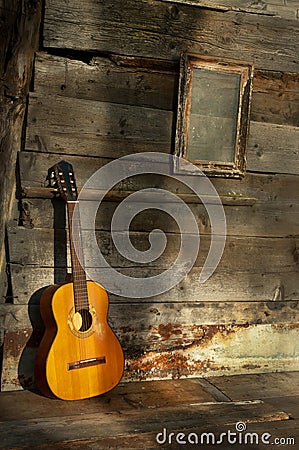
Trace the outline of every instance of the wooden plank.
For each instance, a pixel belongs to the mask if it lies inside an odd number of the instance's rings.
[[[254,123],[252,131],[249,138],[248,159],[247,169],[252,171],[299,174],[299,127],[293,127],[278,125],[272,125],[270,130],[269,124],[263,123]]]
[[[292,20],[294,19],[298,19],[298,4],[297,0],[288,0],[287,2],[279,0],[270,0],[266,7],[266,10],[270,13],[274,13],[276,16]]]
[[[46,152],[53,152],[78,153],[92,156],[113,157],[119,157],[124,155],[142,151],[157,151],[169,153],[171,148],[172,114],[166,111],[104,102],[89,101],[58,96],[47,96],[31,94],[29,109],[29,120],[26,144],[26,148]]]
[[[140,432],[152,432],[152,443],[155,443],[155,434],[161,431],[163,425],[169,429],[175,429],[180,428],[180,424],[185,424],[188,416],[188,426],[207,426],[215,426],[215,424],[233,424],[241,420],[248,422],[273,421],[288,419],[286,414],[260,402],[256,402],[252,404],[234,404],[230,402],[224,404],[204,404],[193,407],[187,407],[179,406],[171,408],[157,408],[154,413],[152,409],[143,409],[132,411],[127,411],[125,415],[114,411],[109,414],[102,412],[95,414],[87,414],[80,418],[73,416],[70,421],[69,416],[45,418],[39,420],[31,419],[2,423],[2,440],[0,448],[15,447],[19,445],[33,446],[37,443],[35,437],[39,437],[39,445],[43,444],[48,445],[70,439],[89,439],[97,437],[106,438],[113,436],[122,435],[125,429],[127,433],[136,433],[136,423]],[[51,430],[51,434],[45,433],[45,429]],[[100,422],[102,426],[98,427]]]
[[[48,286],[57,283],[61,283],[65,282],[67,272],[66,268],[58,268],[56,267],[51,269],[26,265],[28,266],[23,266],[11,264],[10,266],[11,272],[11,281],[13,285],[13,304],[39,304],[41,294],[43,289]]]
[[[178,64],[171,62],[140,59],[136,58],[124,58],[114,55],[107,57],[94,57],[89,63],[65,57],[51,55],[41,52],[37,54],[35,62],[34,93],[58,95],[74,98],[104,102],[115,103],[168,110],[175,110],[176,104],[178,77]]]
[[[260,71],[258,70],[254,72],[253,87],[252,104],[251,111],[251,120],[258,122],[270,122],[283,125],[298,126],[299,122],[299,75],[294,73],[288,73],[269,71]]]
[[[29,314],[29,309],[28,304],[25,306],[21,305],[5,304],[0,304],[0,328],[2,336],[1,335],[0,345],[2,345],[4,340],[4,331],[8,330],[11,332],[28,329],[30,329],[31,325]],[[41,323],[40,320],[39,308],[35,305],[30,308],[30,312],[32,320],[37,323],[37,322]]]
[[[298,205],[298,180],[296,175],[292,175],[252,173],[247,173],[245,177],[239,180],[218,178],[210,179],[221,198],[228,197],[233,198],[256,199],[252,213],[260,204],[266,204],[273,205],[277,212],[287,204],[289,211],[295,210]],[[35,185],[38,180],[41,184],[46,184],[47,164],[53,164],[52,160],[58,162],[64,155],[58,155],[55,157],[49,157],[50,161],[48,162],[44,155],[34,155],[23,151],[20,155],[22,181],[25,194],[29,191],[37,198],[39,198],[39,187],[36,196],[34,193],[34,187],[30,186],[30,182]],[[144,177],[134,178],[129,185],[123,184],[123,190],[120,190],[120,194],[149,187],[157,187],[180,195],[192,193],[187,186],[173,182],[173,180],[162,176],[159,178],[153,175],[149,178],[145,173]],[[75,170],[76,175],[81,176],[77,183],[85,183],[90,175],[94,173],[88,163],[89,159],[83,158],[74,158],[70,156]],[[33,173],[30,173],[29,162],[35,165]],[[85,179],[80,169],[81,167],[85,167],[86,173]],[[181,197],[188,203],[189,201],[187,197]],[[39,169],[41,172],[41,177],[37,177]],[[19,220],[15,214],[16,225]],[[92,159],[92,163],[96,164],[96,159]]]
[[[281,276],[268,275],[260,278],[264,285],[257,288],[251,288],[250,296],[245,287],[229,289],[229,283],[225,284],[227,294],[219,294],[221,277],[217,275],[217,280],[205,288],[197,286],[195,278],[191,276],[169,292],[146,300],[128,299],[109,293],[111,307],[109,313],[109,319],[113,325],[119,329],[121,334],[128,333],[128,339],[138,339],[134,333],[134,324],[141,328],[140,339],[146,341],[150,335],[159,336],[159,324],[176,324],[176,333],[171,333],[173,339],[181,339],[183,333],[190,341],[192,334],[192,317],[198,317],[201,324],[222,324],[295,323],[298,319],[298,301],[295,293],[291,296],[291,290],[297,284],[295,275],[284,275],[283,280],[287,295],[292,298],[273,300],[276,283],[283,281]],[[26,309],[27,305],[38,305],[42,289],[49,285],[64,280],[62,276],[58,280],[53,269],[37,268],[31,266],[23,267],[11,264],[12,281],[14,296],[15,313],[21,325],[17,328],[24,328],[28,326]],[[9,312],[8,306],[3,305],[3,320]],[[128,323],[127,314],[123,316],[123,308],[127,311],[130,318],[130,327]],[[23,310],[17,309],[17,305],[26,305]],[[182,325],[184,328],[184,332],[177,333]],[[242,301],[234,300],[241,296]],[[20,318],[23,311],[24,321]],[[238,273],[236,279],[242,279]],[[3,323],[3,329],[7,326]],[[188,328],[191,322],[190,331]],[[8,316],[5,320],[9,320]]]
[[[297,386],[297,393],[293,395],[292,394],[288,395],[287,386],[293,380],[291,376],[284,385],[282,391],[278,393],[279,397],[264,398],[265,403],[270,404],[275,407],[282,409],[289,414],[291,419],[298,421],[299,417],[299,400],[298,389],[299,385],[298,380],[295,380],[295,386]]]
[[[298,286],[296,282],[298,278],[297,272],[283,270],[275,272],[267,271],[250,274],[240,270],[234,271],[223,271],[217,270],[209,280],[201,286],[197,281],[200,274],[200,268],[192,270],[176,287],[157,296],[148,298],[147,301],[153,302],[178,303],[185,302],[189,305],[200,298],[200,305],[204,307],[205,302],[233,302],[237,301],[246,302],[267,302],[268,308],[273,310],[273,315],[266,309],[258,312],[257,307],[251,307],[246,311],[246,305],[240,305],[249,316],[252,308],[253,320],[265,322],[274,320],[277,313],[277,319],[295,321],[297,316]],[[53,283],[53,281],[60,282],[64,280],[65,270],[32,266],[25,268],[16,265],[11,265],[12,274],[13,298],[15,304],[38,303],[38,290]],[[145,277],[154,276],[162,271],[153,269],[143,270],[139,268],[121,269],[117,268],[119,272],[129,277]],[[110,294],[111,301],[129,304],[133,301],[121,294],[121,286],[114,286],[115,294]],[[100,283],[106,286],[108,274],[101,268],[98,275]],[[215,320],[219,317],[215,312]],[[144,302],[144,298],[139,300]]]
[[[1,391],[6,390],[10,391],[16,389],[32,387],[33,381],[33,370],[28,370],[28,368],[33,368],[38,343],[36,341],[34,346],[32,340],[33,339],[29,338],[31,334],[31,328],[12,331],[5,330],[5,333],[3,347],[3,356],[1,376]]]
[[[189,347],[193,343],[201,341],[202,344],[206,343],[217,334],[224,337],[239,330],[245,331],[249,326],[250,322],[260,325],[263,317],[277,314],[277,322],[287,320],[287,311],[284,315],[279,312],[284,308],[290,311],[293,307],[294,302],[281,302],[279,309],[275,310],[271,307],[270,302],[245,302],[219,303],[215,302],[202,304],[196,303],[191,303],[187,305],[182,301],[181,303],[164,304],[151,302],[143,304],[115,304],[111,301],[109,313],[109,322],[121,340],[124,348],[131,356],[141,351],[162,351],[183,348],[185,338],[185,345]],[[0,315],[2,329],[11,333],[25,333],[27,338],[32,328],[41,330],[43,328],[39,312],[39,307],[35,305],[10,305],[0,305]],[[296,324],[285,323],[281,328],[286,330],[296,328]],[[271,319],[263,321],[264,325],[271,324]],[[228,320],[228,312],[230,308],[232,320]],[[124,317],[124,309],[127,313]],[[245,319],[248,313],[248,320]]]
[[[236,376],[234,377],[213,377],[211,380],[215,386],[227,395],[234,401],[238,400],[253,399],[257,398],[261,399],[281,397],[282,392],[286,397],[298,395],[299,381],[299,372],[283,372],[285,373],[259,374],[252,374],[244,375],[241,377]]]
[[[155,437],[158,433],[138,431],[134,433],[123,433],[120,435],[101,438],[97,438],[70,440],[42,445],[38,445],[30,446],[30,450],[63,450],[67,449],[78,450],[91,450],[95,448],[112,448],[116,450],[130,449],[131,450],[143,448],[150,450],[161,448],[161,444],[157,443]],[[283,421],[265,422],[250,424],[247,432],[246,439],[244,433],[243,444],[234,443],[233,448],[237,450],[243,450],[245,445],[250,446],[251,450],[267,449],[268,444],[262,445],[262,434],[265,442],[282,442],[282,445],[295,445],[299,438],[299,428],[298,421],[284,420]],[[188,428],[182,424],[180,429],[174,428],[168,431],[175,433],[170,435],[166,434],[165,437],[166,443],[163,445],[163,449],[180,450],[183,444],[185,449],[192,450],[196,444],[196,436],[198,436],[198,443],[200,443],[202,434],[203,446],[207,441],[207,434],[202,433],[215,433],[215,441],[218,440],[230,446],[229,442],[234,442],[232,436],[229,440],[222,437],[227,435],[229,427],[231,433],[235,433],[235,425],[230,427],[221,425],[205,427],[197,426]],[[267,434],[270,429],[272,440],[267,440]],[[160,437],[160,442],[164,441],[164,433]],[[211,439],[207,445],[211,446]],[[255,446],[254,442],[259,442]],[[189,439],[191,443],[187,443]]]
[[[78,154],[108,158],[116,158],[133,153],[147,151],[154,151],[170,153],[172,146],[172,113],[168,111],[84,100],[58,96],[48,96],[32,94],[30,100],[26,145],[26,149],[47,153],[64,153],[73,154],[79,149]],[[249,140],[247,169],[254,171],[299,174],[298,157],[298,128],[268,123],[251,122]]]
[[[113,4],[105,3],[98,4],[96,11],[93,3],[76,1],[71,5],[67,2],[62,3],[57,0],[51,0],[46,4],[44,27],[44,47],[68,48],[83,50],[92,50],[176,60],[182,51],[187,49],[193,52],[218,56],[236,57],[245,60],[253,60],[257,68],[261,68],[296,72],[298,67],[296,62],[298,31],[297,22],[263,16],[259,16],[258,23],[255,15],[230,11],[225,12],[208,10],[187,5],[179,5],[173,6],[161,1],[152,2],[148,0],[139,1],[133,0],[126,3],[126,9],[122,8],[121,1]]]
[[[132,194],[135,194],[135,191],[129,190],[120,190],[112,189],[108,192],[102,189],[89,189],[85,193],[78,189],[78,194],[81,200],[90,201],[97,201],[102,196],[104,196],[103,201],[118,202],[122,201]],[[43,199],[60,200],[62,196],[55,187],[21,187],[20,200],[25,199]],[[248,197],[236,194],[229,193],[219,195],[223,205],[236,206],[253,206],[257,201],[257,199],[253,197]],[[144,192],[139,197],[134,200],[138,203],[145,203],[149,202],[157,205],[164,201],[168,204],[170,202],[166,192],[163,193],[162,197],[156,192],[150,191],[152,192]],[[202,203],[204,202],[193,192],[190,193],[177,193],[174,203],[179,203],[180,199],[187,203],[194,204]],[[213,205],[218,204],[218,202],[215,195],[210,194],[205,196],[204,201],[205,205]]]
[[[22,185],[27,186],[34,186],[39,187],[48,185],[47,179],[48,169],[58,162],[66,158],[66,154],[60,153],[47,153],[27,152],[23,151],[19,153],[20,175],[22,181]],[[71,155],[67,155],[67,161],[72,164],[75,172],[77,186],[81,188],[92,174],[98,169],[110,162],[112,158],[96,158],[91,156],[87,157],[83,157]],[[123,189],[127,188],[125,183]],[[73,148],[77,149],[78,145]]]
[[[264,192],[256,190],[256,198],[265,197],[255,201],[253,205],[245,206],[246,202],[255,197],[231,197],[223,195],[221,199],[224,206],[227,224],[227,235],[274,237],[285,237],[297,234],[299,217],[299,192],[296,187],[292,190],[292,180],[286,185],[284,198],[277,196],[270,198],[272,193],[271,189],[275,184],[281,188],[281,183],[264,183]],[[30,228],[52,228],[55,219],[58,223],[58,215],[63,216],[63,211],[57,212],[58,204],[62,202],[58,200],[53,204],[49,199],[25,198],[19,202],[19,209],[13,217],[13,221]],[[158,209],[151,209],[136,215],[130,226],[130,231],[150,231],[156,227],[168,232],[178,232],[176,221],[170,219]],[[96,218],[95,226],[97,230],[110,230],[112,217],[119,203],[114,201],[103,201],[100,206]],[[187,203],[198,225],[200,234],[209,234],[211,230],[207,211],[205,206],[199,204],[199,198],[194,195],[194,203]],[[269,199],[265,198],[269,193]],[[179,197],[185,199],[184,195]],[[241,201],[245,203],[240,206]],[[250,188],[249,183],[246,188]]]
[[[183,380],[167,380],[143,382],[132,382],[130,383],[122,382],[111,391],[103,395],[85,400],[80,400],[77,404],[80,408],[74,408],[70,402],[63,402],[57,399],[52,400],[28,391],[18,392],[5,392],[1,393],[1,403],[0,420],[2,423],[16,420],[37,419],[49,417],[49,405],[51,405],[51,416],[60,417],[90,415],[100,412],[112,413],[116,411],[133,411],[137,409],[155,409],[157,408],[177,406],[178,402],[181,406],[196,402],[200,403],[215,402],[219,400],[215,397],[221,397],[221,401],[230,401],[206,380],[197,379]],[[30,410],[27,404],[31,405]],[[212,393],[207,390],[210,389]]]
[[[223,179],[215,179],[211,180],[218,192],[224,206],[227,219],[228,234],[264,236],[281,236],[297,235],[296,217],[299,199],[298,182],[296,175],[268,175],[247,173],[243,180]],[[63,228],[62,219],[64,217],[63,202],[56,200],[53,204],[46,200],[38,200],[39,195],[44,199],[44,191],[48,192],[48,188],[41,188],[23,187],[25,197],[22,201],[20,212],[16,207],[12,220],[12,226],[22,224],[26,227],[52,228],[55,208],[55,221],[61,216],[60,225],[58,220],[55,228]],[[143,187],[152,187],[154,182],[156,186],[175,193],[186,202],[195,213],[200,224],[200,233],[209,232],[209,224],[205,217],[206,213],[202,211],[201,200],[194,195],[184,193],[185,187],[173,184],[169,179],[163,177],[159,181],[155,178],[147,184],[141,184],[139,178],[131,187],[137,190]],[[110,222],[114,208],[118,203],[114,202],[110,205],[103,201],[100,206],[99,213],[96,217],[96,229],[110,230]],[[141,218],[136,217],[132,224],[132,230],[138,230],[138,223],[142,221],[143,232],[153,228],[150,217],[145,216]],[[176,231],[175,225],[165,220],[163,230],[167,224],[168,231]],[[124,190],[119,193],[118,201],[122,200],[130,191]],[[239,232],[233,232],[235,220]],[[242,206],[252,206],[249,201],[253,201],[252,207],[248,208]],[[236,211],[236,214],[231,214],[230,211]],[[156,211],[152,210],[153,218]],[[250,222],[247,218],[250,213]],[[105,220],[107,214],[107,225]],[[31,194],[35,198],[30,198]],[[231,207],[226,209],[226,205]],[[238,206],[235,210],[234,206]]]
[[[226,247],[218,268],[224,271],[246,271],[250,268],[252,275],[261,272],[268,273],[297,271],[296,244],[296,238],[274,238],[240,237],[227,236]],[[54,231],[45,229],[28,229],[21,227],[9,230],[10,262],[23,265],[27,264],[45,267],[53,267],[55,255],[57,267],[65,267],[65,230],[57,230],[54,242]],[[118,253],[114,245],[110,233],[104,231],[97,234],[99,248],[111,266],[120,268],[131,267],[136,269],[136,262],[127,260]],[[168,268],[177,256],[181,243],[180,234],[166,233],[167,241],[167,246],[161,258],[147,264],[143,269]],[[83,229],[83,240],[85,251],[86,267],[94,267],[95,262],[100,265],[96,256],[98,249],[93,249],[90,243],[90,234]],[[141,251],[148,249],[148,233],[140,232],[133,232],[129,234],[133,245]],[[202,236],[199,254],[193,267],[202,267],[210,246],[210,236]],[[54,255],[53,242],[56,246]]]
[[[58,95],[74,98],[104,102],[108,102],[162,109],[173,111],[176,109],[179,70],[178,64],[165,60],[145,59],[112,55],[108,57],[94,57],[89,63],[65,57],[51,55],[40,51],[35,60],[34,93]],[[299,101],[298,74],[256,70],[254,74],[251,116],[252,121],[273,123],[298,126],[298,105]]]

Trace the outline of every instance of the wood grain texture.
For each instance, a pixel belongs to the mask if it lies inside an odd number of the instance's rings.
[[[247,197],[252,197],[257,199],[257,205],[261,203],[272,205],[276,209],[276,213],[285,205],[290,201],[290,205],[297,206],[298,202],[297,175],[292,175],[253,173],[247,173],[242,180],[222,179],[211,179],[211,181],[220,195],[237,195]],[[47,186],[46,180],[48,168],[55,163],[65,158],[65,154],[49,154],[30,152],[21,152],[19,157],[21,182],[23,187],[32,187]],[[148,187],[155,187],[168,190],[172,192],[185,193],[191,192],[186,185],[180,185],[172,179],[152,174],[149,178],[145,173],[143,177],[136,177],[124,181],[120,186],[120,190],[137,190]],[[78,187],[81,188],[88,179],[95,171],[111,161],[111,159],[68,155],[68,159],[72,164],[76,173],[76,179]],[[251,214],[255,210],[250,209]]]
[[[281,238],[245,237],[227,236],[226,245],[219,267],[223,270],[245,270],[249,267],[254,274],[260,271],[287,271],[292,270],[296,271],[297,267],[298,237]],[[45,267],[53,267],[54,259],[54,253],[53,244],[54,234],[53,230],[43,229],[27,229],[20,227],[15,230],[9,230],[9,241],[11,250],[10,263],[27,264]],[[96,232],[98,246],[108,262],[114,267],[125,268],[136,268],[138,264],[125,258],[117,252],[110,232]],[[179,250],[181,241],[179,233],[165,233],[167,240],[167,245],[161,257],[145,265],[140,264],[140,269],[146,270],[170,267]],[[91,232],[83,229],[82,234],[85,257],[86,267],[102,267],[96,256],[98,249],[93,249],[91,242]],[[56,267],[64,267],[65,262],[64,258],[65,234],[64,230],[57,230],[56,239],[57,240],[55,249],[57,253]],[[145,251],[149,244],[147,232],[131,232],[130,237],[133,245],[141,251]],[[202,267],[210,246],[210,236],[204,234],[201,239],[200,250],[194,267]],[[124,231],[114,232],[121,235]],[[22,253],[18,252],[21,245]]]
[[[229,399],[210,383],[203,379],[180,380],[170,380],[129,383],[122,382],[112,391],[103,396],[92,399],[78,401],[79,408],[74,408],[74,403],[68,402],[54,401],[44,397],[36,395],[28,391],[9,393],[1,393],[1,400],[3,408],[0,412],[0,419],[3,426],[8,425],[8,422],[30,419],[45,419],[51,414],[56,418],[69,416],[78,417],[78,416],[96,414],[103,410],[108,414],[117,411],[122,411],[122,413],[133,412],[138,406],[143,409],[154,409],[166,407],[177,406],[178,399],[181,406],[185,405],[188,406],[193,402],[204,403],[206,402],[229,401]],[[30,402],[31,408],[27,409]]]
[[[231,379],[228,377],[214,377],[213,381],[220,390],[228,395],[233,400],[244,400],[252,398],[268,399],[281,396],[282,392],[287,391],[290,397],[298,395],[298,374],[295,372],[290,372],[286,373],[279,373],[267,374],[251,375],[249,374],[242,377],[238,377]],[[250,386],[250,390],[246,390],[245,386]],[[265,383],[267,383],[267,389],[264,390]]]
[[[83,3],[78,0],[71,5],[65,1],[52,0],[47,3],[44,26],[44,47],[90,50],[177,60],[181,52],[187,50],[198,53],[224,57],[235,57],[237,53],[239,59],[253,61],[257,68],[297,72],[298,66],[296,60],[298,33],[297,22],[260,15],[257,22],[255,15],[231,11],[224,12],[208,10],[187,5],[172,5],[159,1],[152,2],[148,0],[127,2],[125,10],[120,3],[101,3],[95,8],[93,2],[87,1]]]
[[[175,111],[177,101],[179,64],[175,62],[147,58],[122,57],[118,55],[110,55],[110,57],[93,57],[88,63],[74,59],[52,55],[41,51],[36,57],[35,63],[34,92],[40,94],[50,94],[95,101],[116,103]],[[259,70],[255,70],[253,84],[253,90],[251,114],[251,120],[258,122],[266,122],[289,125],[298,126],[299,116],[298,106],[299,100],[298,74]]]
[[[71,154],[78,153],[92,156],[111,157],[116,158],[128,154],[146,151],[157,151],[170,153],[171,149],[172,121],[172,114],[168,111],[104,102],[100,102],[56,96],[47,96],[32,94],[29,109],[29,118],[26,148],[47,153],[58,153],[63,152]]]
[[[126,106],[113,103],[91,101],[58,96],[38,94],[31,94],[29,108],[26,149],[44,153],[67,153],[72,155],[75,151],[80,154],[105,158],[116,158],[136,152],[153,151],[171,153],[173,146],[173,114],[169,111],[133,106]],[[299,174],[298,157],[299,150],[298,143],[298,127],[293,127],[252,121],[250,126],[247,169],[252,171]]]
[[[219,292],[221,292],[221,301],[294,300],[298,299],[298,291],[297,280],[298,276],[297,255],[297,239],[269,238],[228,237],[226,247],[221,261],[215,273],[207,282],[202,285],[197,282],[209,248],[210,242],[208,237],[202,236],[199,256],[196,261],[193,269],[177,287],[157,297],[156,301],[181,301],[183,296],[185,302],[200,301],[219,301]],[[53,241],[53,233],[45,229],[35,230],[19,229],[17,235],[14,231],[10,236],[11,248],[11,263],[16,264],[12,280],[15,294],[21,298],[15,302],[21,302],[30,297],[35,290],[51,282],[52,277],[56,274],[59,267],[63,270],[67,263],[64,250],[65,246],[63,238],[60,242],[61,251],[55,255],[55,272],[53,273],[54,262]],[[110,234],[103,232],[99,241],[101,250],[106,259],[111,266],[130,277],[149,277],[160,273],[169,268],[177,254],[180,240],[178,235],[168,234],[168,244],[163,256],[146,267],[142,267],[120,255],[113,246]],[[104,283],[111,275],[107,269],[102,268],[92,248],[87,245],[85,252],[86,267],[94,270],[96,263],[96,276]],[[26,265],[32,269],[40,267],[53,268],[40,277],[40,283],[34,287],[33,275],[20,269],[19,264]],[[147,234],[134,232],[132,236],[132,243],[140,249],[144,248],[148,245]],[[121,297],[121,286],[115,286],[116,291]],[[169,278],[175,274],[170,269]],[[21,244],[23,249],[22,255],[19,250]]]
[[[88,293],[90,308],[94,315],[91,326],[85,331],[79,331],[74,323],[74,314],[73,285],[69,283],[55,288],[51,287],[45,291],[41,299],[41,313],[45,326],[45,334],[42,340],[36,356],[35,369],[35,379],[43,395],[53,395],[64,400],[77,400],[91,397],[105,393],[117,385],[123,375],[124,357],[119,342],[107,322],[108,299],[105,291],[101,286],[88,281]],[[71,369],[69,365],[86,361],[99,357],[104,360],[103,364],[95,364],[84,367]]]
[[[71,58],[52,55],[44,52],[39,52],[36,57],[35,64],[34,93],[59,95],[74,98],[104,102],[119,103],[125,105],[141,106],[169,110],[174,110],[176,103],[179,65],[170,61],[125,57],[118,55],[110,55],[110,57],[92,57],[89,63]]]
[[[269,122],[283,125],[298,126],[299,122],[299,77],[298,73],[290,73],[256,70],[253,81],[253,90],[251,114],[251,120],[259,122]]]
[[[251,123],[251,132],[249,137],[248,160],[247,169],[253,171],[266,172],[299,174],[299,127],[291,127],[279,125],[275,125],[271,126],[271,132],[268,124],[260,123]]]
[[[282,185],[273,181],[270,185],[266,183],[262,184],[264,192],[256,190],[257,197],[251,197],[256,199],[253,205],[242,205],[231,202],[228,206],[224,197],[222,197],[227,224],[227,235],[266,237],[286,237],[292,235],[297,235],[298,231],[299,211],[298,212],[299,196],[296,190],[291,190],[291,181],[289,195],[285,191],[285,198],[279,196],[278,188]],[[19,205],[19,209],[13,217],[12,223],[20,221],[27,228],[51,228],[54,222],[54,218],[57,214],[54,210],[52,202],[48,199],[26,198]],[[169,232],[178,232],[178,227],[175,221],[171,219],[158,209],[151,209],[136,215],[130,226],[130,231],[150,231],[155,228],[159,228]],[[109,231],[111,227],[111,221],[119,202],[113,201],[103,201],[100,206],[96,218],[95,226],[97,230]],[[201,234],[209,234],[211,230],[210,222],[206,208],[198,202],[198,197],[194,196],[197,203],[187,203],[196,221]],[[271,195],[270,186],[277,187],[276,198],[267,198],[267,194]]]
[[[288,304],[296,316],[296,303],[298,299],[298,288],[296,283],[298,276],[296,270],[270,272],[266,270],[261,274],[257,273],[250,274],[241,270],[233,271],[218,270],[209,281],[201,285],[197,282],[202,268],[196,268],[189,275],[174,288],[169,291],[146,300],[147,301],[156,302],[179,303],[184,302],[188,305],[194,302],[216,302],[230,302],[239,301],[250,302],[269,301],[274,311],[279,310],[284,307],[282,302],[287,301],[296,302]],[[65,278],[64,269],[38,267],[29,265],[25,268],[14,263],[11,267],[12,272],[13,300],[15,304],[39,303],[39,290],[54,282],[63,282]],[[129,277],[140,276],[146,277],[155,275],[163,271],[153,269],[145,270],[133,268],[116,268]],[[111,301],[119,303],[123,302],[130,304],[132,300],[122,297],[120,288],[120,295],[110,295]],[[107,274],[100,268],[97,277],[104,284]],[[269,315],[261,313],[260,317],[266,320]],[[291,309],[289,317],[293,317]],[[138,299],[144,303],[145,300]],[[247,270],[251,269],[247,265]]]
[[[226,327],[237,326],[272,324],[278,323],[291,325],[297,323],[299,306],[297,301],[249,301],[237,302],[232,300],[226,301],[185,302],[183,297],[179,302],[164,302],[162,298],[155,298],[149,301],[119,301],[114,295],[109,295],[109,314],[108,318],[112,328],[119,338],[125,351],[133,354],[141,348],[149,351],[153,348],[157,350],[169,349],[173,346],[183,345],[184,342],[189,343],[196,339],[202,338],[207,335],[209,326],[215,329],[220,326]],[[0,305],[0,318],[2,330],[13,332],[26,329],[28,338],[32,325],[28,313],[28,306],[25,298],[23,304],[5,305]],[[39,305],[31,303],[30,308],[31,319],[36,325],[40,321],[39,310]],[[35,275],[43,270],[31,269]],[[3,335],[0,342],[3,343]]]
[[[106,403],[110,403],[109,398],[103,403],[98,400],[99,408],[97,412],[85,413],[83,417],[74,414],[73,410],[64,415],[49,417],[44,417],[38,420],[29,418],[3,423],[3,441],[2,448],[17,448],[21,445],[31,448],[41,449],[46,447],[50,450],[67,448],[79,450],[96,448],[133,449],[145,448],[150,449],[156,449],[160,447],[156,440],[156,435],[163,430],[163,424],[167,425],[168,430],[183,430],[188,435],[194,432],[198,435],[215,430],[217,437],[238,421],[249,423],[254,430],[261,422],[265,431],[265,423],[272,429],[277,427],[280,422],[287,423],[288,415],[284,412],[262,402],[239,403],[235,402],[203,402],[193,406],[183,404],[167,405],[167,395],[177,399],[176,389],[172,392],[168,392],[161,388],[160,394],[163,398],[165,403],[159,407],[149,407],[143,406],[143,397],[148,395],[146,389],[135,403],[130,401],[133,396],[128,396],[128,402],[132,405],[110,411]],[[179,449],[174,440],[170,443],[162,446],[167,449]],[[282,434],[290,435],[290,425]],[[47,426],[51,431],[50,435],[44,431]],[[35,436],[40,436],[38,444]],[[178,436],[182,439],[182,435]]]
[[[36,2],[11,0],[1,3],[0,14],[0,33],[1,37],[0,48],[0,153],[0,179],[1,183],[0,200],[0,272],[5,273],[5,250],[4,246],[5,234],[5,227],[10,215],[15,185],[14,177],[17,154],[20,149],[23,122],[26,106],[26,99],[29,89],[32,72],[34,53],[38,45],[38,38],[41,15],[41,0],[34,1]],[[0,297],[6,294],[6,281],[0,284]]]

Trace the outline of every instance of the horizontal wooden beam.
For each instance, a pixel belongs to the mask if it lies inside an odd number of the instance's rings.
[[[298,269],[296,261],[298,244],[297,238],[279,238],[227,237],[225,249],[220,263],[212,277],[202,285],[198,281],[210,247],[210,238],[206,235],[200,235],[200,251],[192,269],[176,287],[151,300],[159,302],[192,302],[196,299],[201,302],[218,300],[227,301],[256,301],[268,299],[277,302],[284,299],[298,301]],[[12,291],[16,303],[27,302],[36,290],[54,282],[61,282],[65,281],[66,267],[70,264],[66,242],[67,238],[65,229],[53,230],[17,227],[18,229],[7,230],[10,249]],[[167,245],[163,255],[145,266],[129,260],[120,254],[113,244],[111,232],[96,231],[97,242],[99,247],[90,245],[90,233],[83,230],[86,270],[103,283],[111,278],[111,269],[104,266],[99,259],[99,250],[104,256],[106,261],[111,268],[127,277],[149,278],[168,270],[169,280],[176,275],[175,270],[171,270],[172,265],[179,252],[181,241],[181,235],[173,233],[166,233]],[[148,232],[131,232],[130,237],[133,247],[140,249],[148,248]],[[121,286],[119,286],[118,295],[114,295],[114,301],[125,301],[129,303],[130,299],[121,297]],[[122,236],[120,231],[116,236]]]
[[[83,200],[95,201],[101,196],[105,194],[104,201],[121,201],[131,195],[139,191],[130,191],[126,190],[122,191],[118,190],[111,190],[107,192],[100,190],[89,190],[79,197]],[[42,187],[23,187],[21,191],[21,198],[38,198],[47,199],[60,198],[60,194],[52,188]],[[253,197],[247,197],[241,194],[240,195],[227,193],[219,196],[223,205],[244,206],[249,206],[254,205],[257,201],[257,199]],[[154,192],[148,193],[144,192],[139,194],[141,196],[136,199],[137,202],[147,203],[147,201],[152,202],[161,202],[161,195]],[[179,194],[175,193],[175,195],[186,203],[202,203],[201,199],[195,194]],[[218,199],[211,195],[210,198],[204,204],[218,204]],[[166,193],[164,202],[168,202]]]
[[[157,60],[153,58],[145,58],[111,54],[106,57],[93,57],[89,63],[74,58],[51,55],[41,51],[35,58],[35,69],[34,92],[38,94],[46,95],[48,94],[87,100],[147,107],[172,111],[176,111],[179,69],[179,63],[168,60]],[[255,70],[254,74],[251,121],[298,126],[299,122],[298,116],[299,94],[298,90],[299,80],[299,74],[270,71]]]
[[[186,51],[223,57],[237,57],[245,61],[253,61],[256,67],[272,70],[297,71],[298,65],[296,60],[298,41],[298,28],[295,13],[293,20],[280,19],[262,14],[256,20],[256,15],[238,11],[224,11],[208,9],[188,4],[174,4],[163,1],[139,0],[127,0],[125,9],[122,0],[115,1],[113,5],[109,2],[97,2],[96,7],[93,2],[85,2],[74,0],[70,3],[53,0],[46,7],[44,25],[44,47],[63,48],[140,56],[177,60],[182,51]]]

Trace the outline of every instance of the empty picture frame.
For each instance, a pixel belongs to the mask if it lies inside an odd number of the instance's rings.
[[[245,174],[247,140],[248,136],[253,70],[253,65],[232,60],[216,59],[184,53],[181,57],[178,105],[175,147],[175,154],[190,161],[205,173],[212,176],[240,177]],[[181,166],[176,168],[180,173],[184,172],[184,164],[177,163]],[[190,172],[190,164],[188,166],[188,172]]]

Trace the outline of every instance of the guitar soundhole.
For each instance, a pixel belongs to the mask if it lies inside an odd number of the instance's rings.
[[[77,311],[76,312],[74,306],[70,311],[68,317],[68,325],[72,333],[76,336],[80,338],[86,338],[90,336],[95,332],[94,323],[96,319],[96,314],[94,308],[90,306],[90,309],[82,308]]]
[[[78,331],[83,332],[88,331],[92,324],[92,316],[88,309],[82,309],[76,312],[80,314],[82,320],[80,328],[79,327]]]

